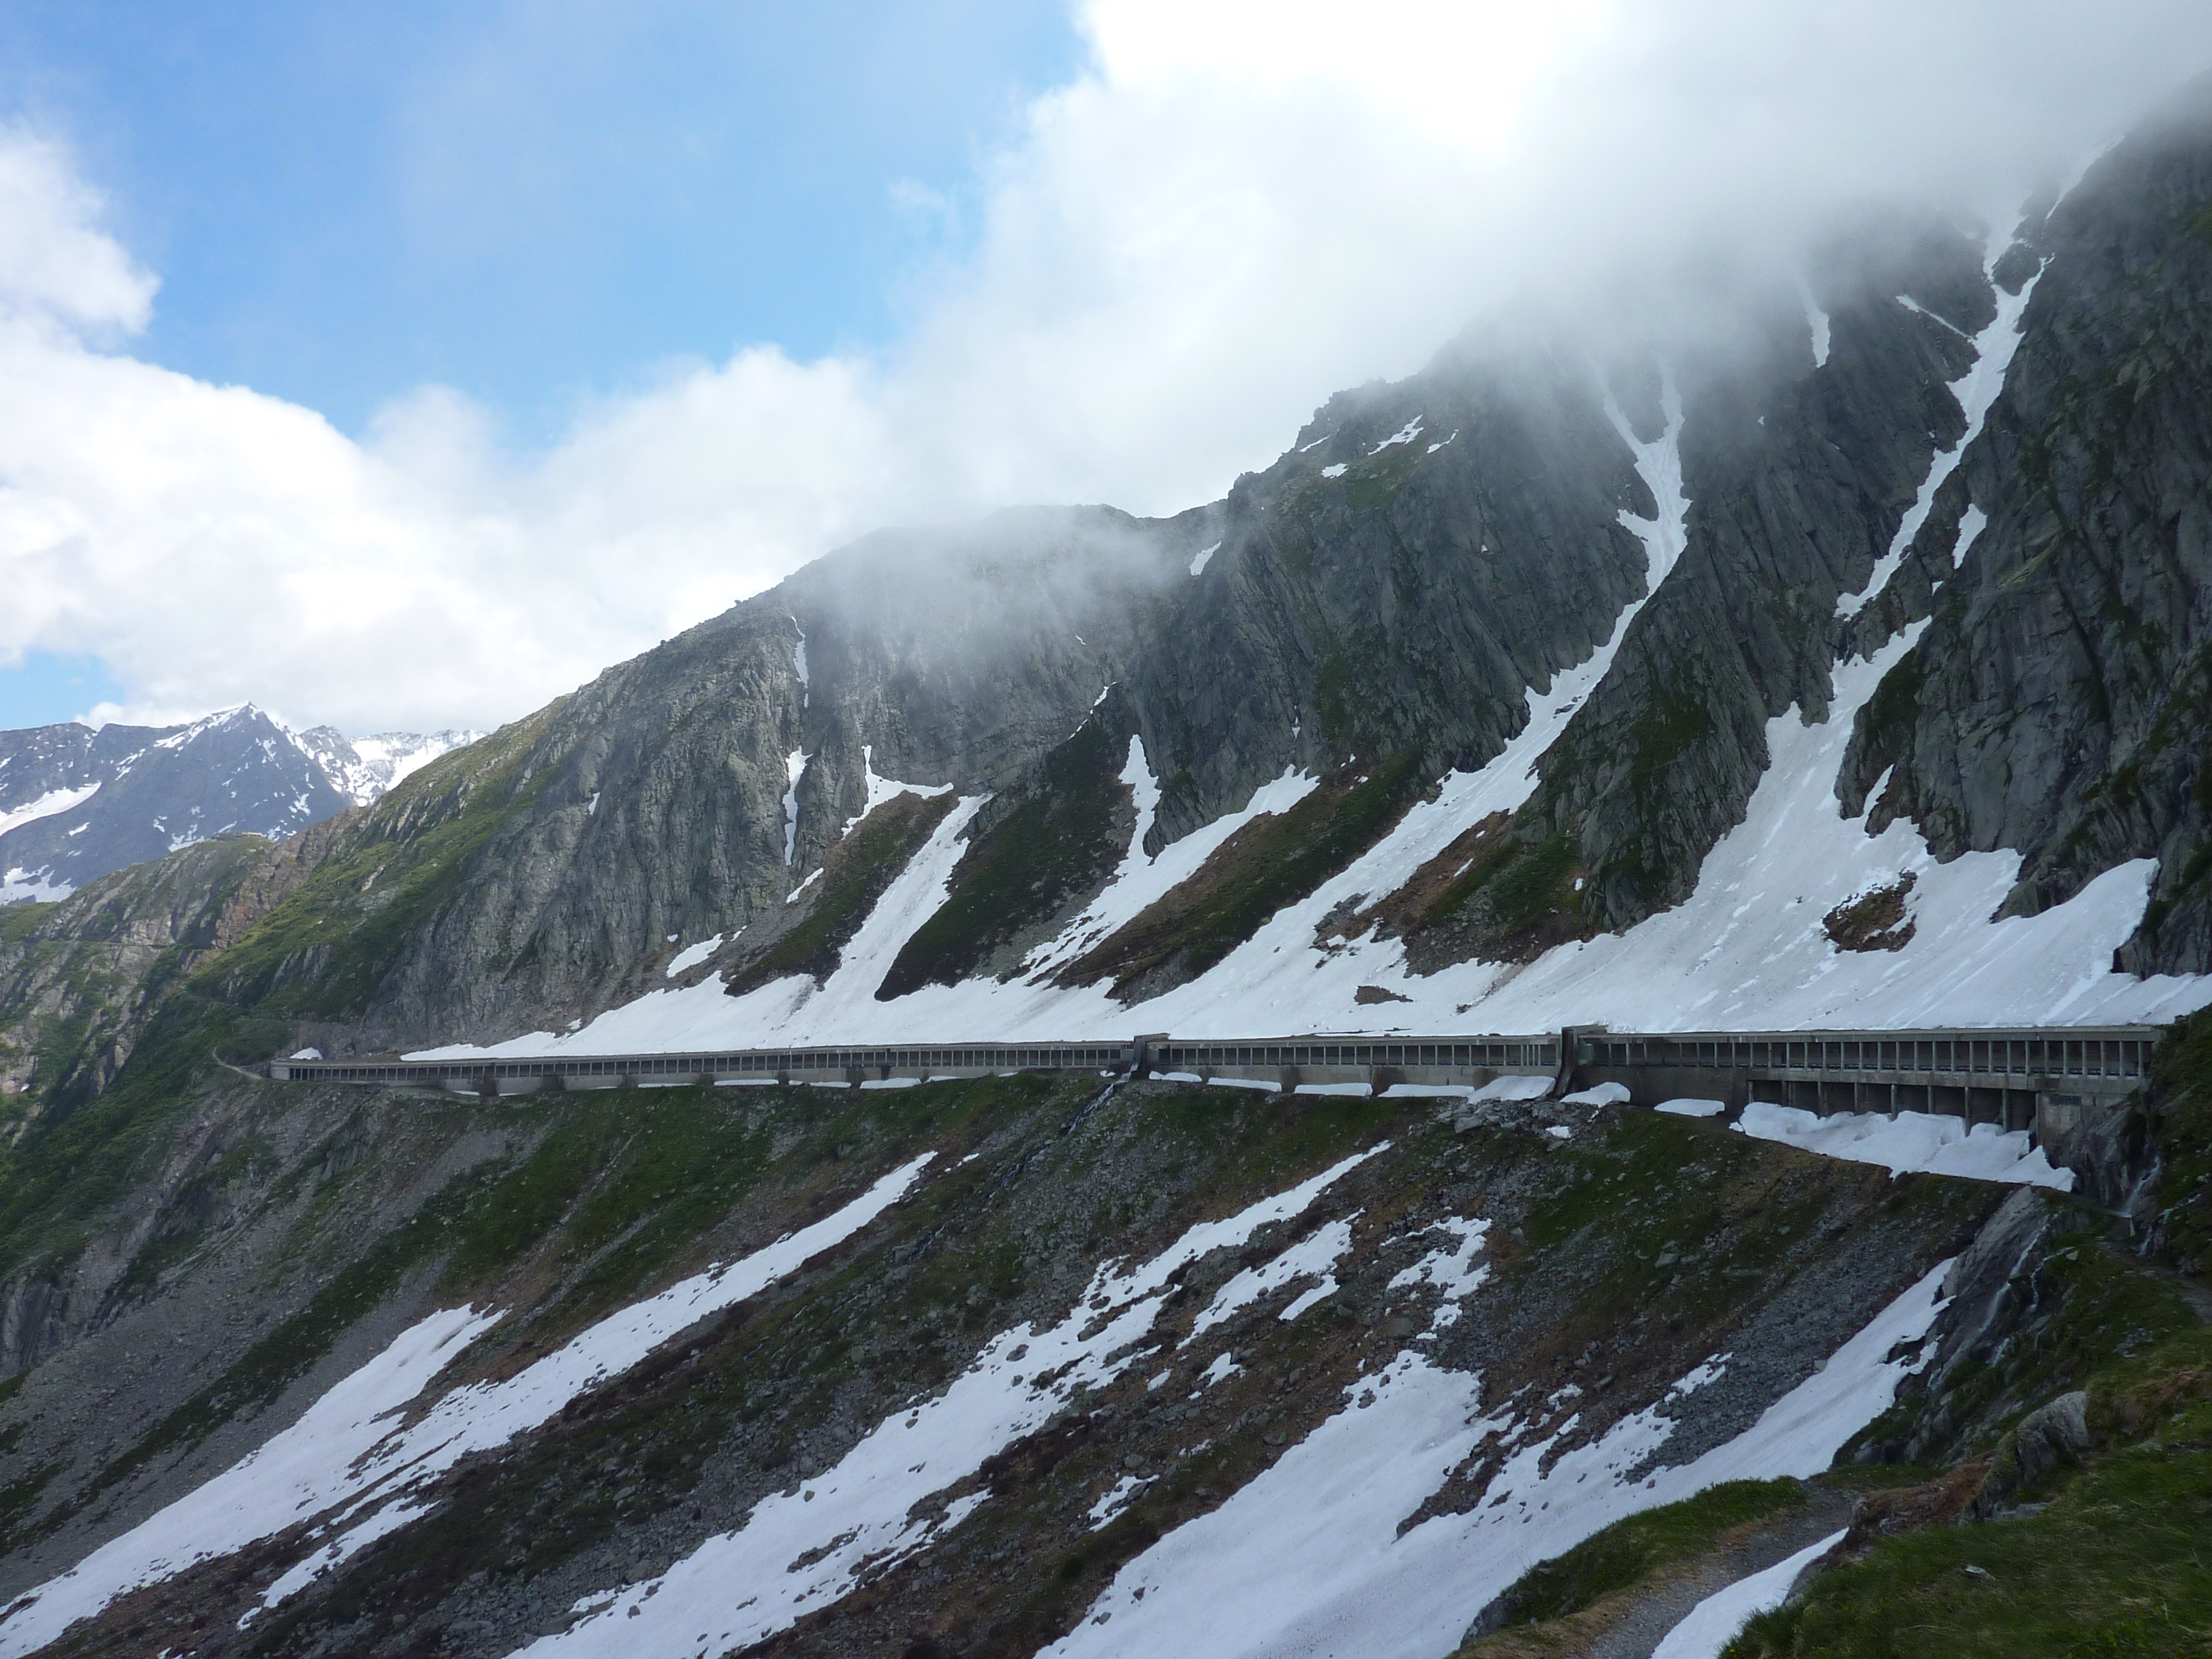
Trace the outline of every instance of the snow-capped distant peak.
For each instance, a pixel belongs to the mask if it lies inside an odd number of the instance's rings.
[[[479,739],[482,732],[452,727],[430,733],[386,732],[349,738],[331,727],[325,726],[291,734],[295,744],[320,767],[334,787],[358,805],[372,802],[418,770],[445,754]]]

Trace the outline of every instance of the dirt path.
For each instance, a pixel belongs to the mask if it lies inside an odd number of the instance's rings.
[[[2178,1291],[2201,1323],[2212,1324],[2212,1289],[2197,1283],[2163,1264],[2142,1257],[2110,1238],[2100,1240],[2102,1249],[2138,1271],[2151,1273],[2168,1282]]]
[[[1807,1506],[1795,1514],[1754,1527],[1697,1565],[1689,1574],[1651,1587],[1589,1648],[1589,1659],[1648,1659],[1660,1641],[1701,1601],[1730,1584],[1767,1568],[1849,1524],[1856,1493],[1814,1486],[1808,1488]]]

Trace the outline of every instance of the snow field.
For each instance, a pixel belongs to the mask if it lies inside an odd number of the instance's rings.
[[[1389,1148],[1385,1142],[1222,1220],[1194,1224],[1164,1252],[1137,1266],[1109,1260],[1064,1320],[1042,1332],[1026,1322],[998,1334],[945,1393],[884,1419],[830,1469],[757,1504],[734,1531],[711,1538],[657,1579],[623,1587],[605,1606],[565,1632],[537,1640],[521,1651],[556,1656],[717,1652],[757,1642],[847,1594],[860,1572],[902,1559],[946,1534],[990,1498],[988,1490],[955,1492],[989,1456],[1057,1416],[1075,1390],[1111,1380],[1158,1352],[1143,1342],[1163,1309],[1173,1273],[1218,1247],[1241,1245],[1265,1224],[1294,1218],[1346,1173]]]
[[[603,1319],[512,1378],[455,1389],[410,1424],[394,1419],[442,1370],[501,1317],[471,1308],[439,1310],[402,1334],[378,1357],[333,1386],[295,1424],[228,1469],[36,1589],[0,1621],[0,1656],[33,1653],[122,1594],[321,1516],[332,1515],[316,1533],[328,1540],[270,1586],[263,1606],[275,1606],[327,1567],[423,1512],[405,1498],[471,1453],[501,1444],[546,1421],[585,1389],[635,1364],[662,1342],[709,1314],[740,1302],[858,1231],[908,1192],[934,1155],[928,1153],[891,1172],[839,1211],[734,1262],[717,1266]]]
[[[1537,1439],[1523,1434],[1510,1408],[1482,1415],[1480,1377],[1443,1370],[1410,1351],[1346,1390],[1346,1406],[1218,1509],[1179,1528],[1124,1567],[1074,1632],[1046,1651],[1058,1659],[1142,1659],[1168,1652],[1187,1659],[1431,1659],[1453,1649],[1475,1613],[1529,1567],[1636,1510],[1681,1499],[1722,1480],[1817,1474],[1847,1438],[1887,1407],[1911,1364],[1885,1356],[1929,1330],[1947,1262],[1906,1291],[1743,1433],[1686,1465],[1656,1467],[1673,1424],[1655,1407],[1623,1419],[1601,1437],[1543,1463],[1576,1419]],[[1446,1486],[1454,1470],[1494,1434],[1513,1449],[1479,1507],[1438,1515],[1399,1534],[1398,1524]],[[1675,1386],[1683,1393],[1718,1374],[1711,1363]]]

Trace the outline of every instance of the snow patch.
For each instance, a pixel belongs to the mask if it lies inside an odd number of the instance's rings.
[[[2054,1168],[2027,1131],[2006,1131],[1993,1124],[1968,1125],[1960,1117],[1908,1111],[1895,1114],[1849,1113],[1823,1116],[1798,1109],[1754,1102],[1745,1108],[1737,1127],[1746,1134],[1842,1159],[1883,1165],[1894,1174],[1923,1171],[2071,1191],[2076,1181],[2075,1171]]]
[[[1987,515],[1979,507],[1970,505],[1962,512],[1956,539],[1953,550],[1954,569],[1962,565],[1967,553],[1988,523]]]
[[[1226,1320],[1268,1293],[1304,1279],[1318,1279],[1328,1287],[1312,1298],[1316,1302],[1338,1288],[1332,1270],[1351,1249],[1351,1224],[1358,1212],[1350,1217],[1331,1221],[1261,1267],[1244,1269],[1222,1286],[1210,1304],[1196,1317],[1185,1343]],[[1302,1296],[1291,1307],[1312,1304]],[[1296,1316],[1286,1309],[1281,1317],[1287,1321]]]
[[[1137,1496],[1152,1483],[1153,1477],[1125,1475],[1107,1494],[1092,1505],[1087,1513],[1091,1523],[1089,1530],[1097,1531],[1107,1525]]]
[[[0,879],[0,906],[21,902],[54,902],[67,898],[75,890],[73,884],[54,880],[51,870],[33,872],[20,867],[9,867]]]
[[[1811,292],[1809,285],[1801,278],[1799,287],[1811,337],[1815,368],[1824,368],[1829,361],[1831,347],[1831,325],[1829,315],[1819,307]]]
[[[724,936],[719,933],[710,938],[686,947],[676,954],[664,969],[664,978],[672,979],[707,959],[724,943]]]
[[[783,798],[784,827],[784,846],[783,862],[787,868],[793,860],[798,816],[797,791],[811,758],[799,749],[794,749],[786,759],[787,787]]]
[[[1417,439],[1423,428],[1424,417],[1418,416],[1409,422],[1396,433],[1383,440],[1367,453],[1370,456],[1379,455],[1383,450],[1395,446],[1410,444]]]
[[[1599,1107],[1628,1103],[1632,1092],[1624,1085],[1617,1082],[1605,1082],[1563,1097],[1563,1103],[1589,1107]]]
[[[1662,1639],[1650,1659],[1716,1659],[1753,1615],[1782,1605],[1801,1571],[1841,1540],[1847,1529],[1839,1529],[1760,1572],[1750,1575],[1701,1601]]]
[[[1488,1264],[1479,1261],[1489,1225],[1487,1219],[1446,1217],[1427,1231],[1447,1233],[1449,1241],[1393,1276],[1387,1283],[1386,1291],[1426,1287],[1437,1291],[1443,1300],[1434,1322],[1438,1327],[1454,1322],[1460,1310],[1455,1304],[1482,1285],[1491,1274]]]
[[[1189,567],[1189,574],[1194,577],[1199,576],[1214,555],[1224,544],[1217,539],[1215,543],[1200,550],[1194,557]]]
[[[91,799],[101,786],[96,782],[76,789],[60,789],[50,791],[19,806],[0,811],[0,836],[35,820],[64,812]]]
[[[1901,563],[1912,540],[1925,522],[1936,495],[1982,429],[1989,412],[2002,387],[2008,368],[2020,342],[2020,321],[2041,273],[2040,269],[2013,295],[1992,285],[1996,302],[1996,316],[1978,335],[1969,337],[1975,356],[1967,371],[1948,386],[1966,417],[1965,431],[1957,443],[1931,458],[1930,466],[1913,503],[1902,520],[1888,550],[1878,561],[1866,586],[1857,593],[1839,596],[1834,611],[1838,618],[1855,616],[1882,590]],[[2008,237],[2000,233],[1991,237],[1984,264],[1986,274],[2008,243]],[[1904,295],[1899,301],[1920,315],[1935,316]],[[1957,558],[1968,540],[1962,521]],[[1958,332],[1955,326],[1937,317],[1934,319]]]

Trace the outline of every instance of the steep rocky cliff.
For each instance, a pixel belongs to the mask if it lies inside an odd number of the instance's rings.
[[[2204,388],[2212,382],[2212,94],[2202,92],[2112,150],[2032,233],[2038,274],[2016,357],[1988,422],[1915,547],[1917,568],[1898,574],[1897,620],[1928,616],[1927,628],[1861,717],[1846,775],[1846,799],[1856,805],[1887,775],[1871,821],[1909,817],[1941,854],[2008,847],[2027,855],[2008,910],[2031,915],[2070,897],[2099,872],[2131,857],[2160,860],[2152,902],[2120,959],[2134,973],[2212,971],[2212,775],[2203,764],[2212,711],[2212,444],[2208,444]]]
[[[937,1007],[924,993],[977,981],[1059,988],[1071,1022],[1208,979],[1274,918],[1307,914],[1316,963],[1350,946],[1388,986],[1435,975],[1455,1007],[1480,1002],[1497,970],[1681,907],[1762,785],[1800,790],[1775,774],[1775,724],[1827,725],[1842,668],[1880,656],[1889,678],[1835,716],[1858,724],[1849,758],[1802,787],[1834,792],[1850,817],[1887,770],[1865,836],[1909,817],[1924,848],[1866,879],[1909,894],[1914,859],[2018,851],[2009,913],[2039,914],[2136,857],[2158,859],[2158,896],[2121,961],[2131,972],[2195,970],[2198,822],[2191,724],[2202,577],[2189,562],[2197,479],[2188,354],[2197,340],[2191,192],[2212,149],[2203,116],[2183,110],[2104,159],[2052,214],[1994,229],[1871,209],[1788,273],[1748,268],[1656,279],[1646,322],[1626,331],[1527,312],[1474,329],[1416,377],[1333,398],[1282,459],[1213,505],[1161,522],[1091,509],[1011,513],[979,526],[874,537],[595,682],[485,748],[464,802],[434,765],[335,843],[339,860],[268,928],[252,992],[356,1049],[561,1029],[675,981],[769,999],[729,1029],[760,1041],[866,937],[871,981],[822,1006]],[[1925,878],[1890,938],[1917,962],[1972,920]],[[887,944],[860,930],[905,871],[912,917]],[[376,883],[435,865],[395,900]],[[2061,522],[2104,526],[2047,550]]]
[[[257,836],[226,836],[98,879],[61,902],[16,904],[0,910],[0,1096],[16,1109],[6,1132],[20,1135],[22,1108],[76,1104],[100,1092],[125,1064],[149,1021],[204,963],[230,947],[297,886],[325,846],[330,830],[326,826],[280,845]]]

